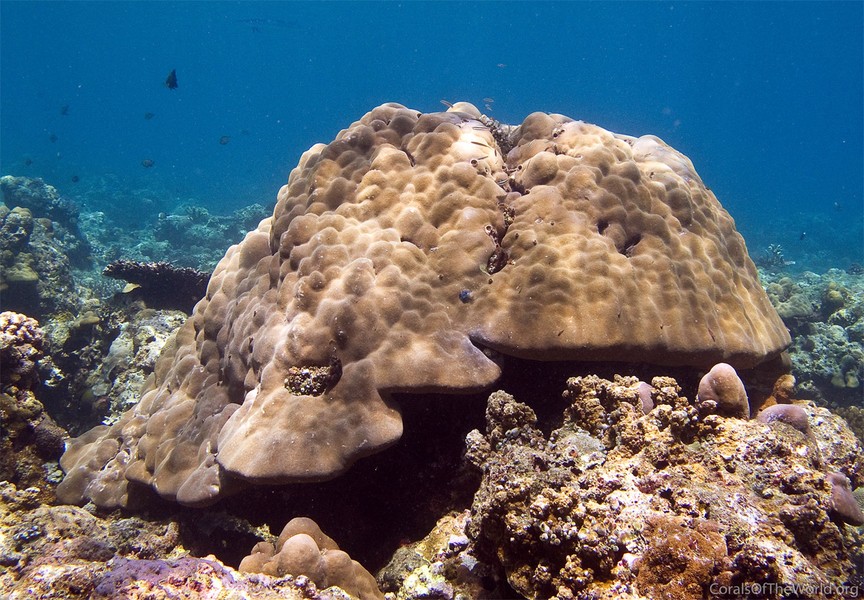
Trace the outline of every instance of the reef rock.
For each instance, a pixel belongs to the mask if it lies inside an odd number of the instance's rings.
[[[861,581],[862,536],[842,522],[860,523],[861,515],[850,489],[862,482],[863,451],[841,419],[810,404],[801,405],[810,417],[811,429],[807,435],[783,423],[770,424],[704,413],[681,394],[674,378],[656,377],[652,380],[654,409],[643,415],[638,394],[639,382],[635,377],[617,377],[613,382],[592,375],[569,380],[563,426],[546,437],[536,427],[529,408],[501,391],[490,396],[485,436],[476,430],[467,437],[467,458],[483,472],[483,480],[473,502],[464,550],[490,568],[502,568],[511,586],[525,598],[640,599],[645,598],[692,599],[749,596],[746,586],[765,585],[763,598],[780,598],[784,589],[815,590],[806,597],[823,598],[850,595]],[[390,586],[401,591],[408,585],[407,580]]]
[[[44,334],[37,321],[22,314],[6,311],[0,314],[0,481],[9,481],[23,486],[44,485],[52,470],[50,463],[57,460],[63,452],[66,432],[59,427],[48,414],[34,392],[40,381],[40,364],[44,359]],[[53,491],[46,491],[46,497],[52,497]]]
[[[35,219],[43,218],[50,223],[50,235],[61,248],[74,266],[81,267],[88,265],[90,246],[88,240],[79,227],[79,207],[72,201],[60,195],[56,188],[37,178],[7,176],[0,177],[0,187],[5,205],[30,211]]]
[[[103,415],[105,406],[109,411],[104,422],[113,423],[125,412],[138,402],[140,390],[153,370],[160,351],[170,337],[183,323],[187,315],[181,311],[144,309],[135,311],[135,304],[122,314],[124,320],[119,325],[119,332],[112,341],[101,361],[89,370],[82,384],[84,390],[82,403],[101,407],[98,414]]]
[[[278,577],[240,572],[211,555],[195,556],[190,554],[190,546],[209,548],[220,545],[212,527],[233,527],[224,513],[186,520],[179,515],[141,518],[116,512],[105,514],[71,506],[49,506],[39,502],[44,492],[35,487],[20,489],[8,482],[0,482],[0,598],[7,600],[115,600],[119,599],[178,600],[199,600],[205,598],[241,598],[253,600],[347,599],[353,596],[336,587],[319,591],[309,577]]]
[[[845,417],[849,410],[861,404],[864,375],[864,277],[859,273],[848,273],[833,268],[820,275],[806,271],[793,279],[783,276],[768,276],[767,291],[769,297],[793,335],[793,342],[789,350],[793,372],[798,383],[797,392],[799,396],[815,400],[834,409],[842,407]]]
[[[393,444],[403,434],[399,412],[390,399],[390,392],[461,392],[486,388],[502,374],[494,352],[531,359],[641,361],[706,368],[722,360],[740,369],[772,362],[789,343],[789,335],[765,295],[734,222],[697,175],[690,160],[654,137],[631,138],[559,115],[533,113],[517,128],[493,123],[464,102],[443,113],[423,114],[392,103],[376,108],[328,143],[307,150],[280,192],[274,213],[222,258],[191,318],[164,351],[138,405],[113,426],[94,429],[71,443],[62,463],[68,475],[58,491],[65,501],[126,505],[130,482],[151,486],[161,495],[191,506],[212,503],[234,484],[322,480],[340,474],[356,460]]]
[[[60,226],[47,218],[38,218],[27,208],[17,207],[9,208],[0,202],[0,291],[3,295],[4,309],[20,311],[42,319],[52,313],[68,312],[74,313],[77,307],[75,290],[69,256],[69,240],[78,238],[59,235]]]
[[[479,561],[473,553],[474,548],[466,534],[466,529],[470,521],[470,510],[446,515],[439,520],[432,531],[420,541],[400,547],[388,563],[378,574],[381,589],[395,596],[395,600],[410,600],[424,598],[456,599],[507,598],[513,595],[499,577],[500,569]]]

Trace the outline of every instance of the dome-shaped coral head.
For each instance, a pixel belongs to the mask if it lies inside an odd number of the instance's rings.
[[[697,397],[700,403],[711,403],[712,409],[723,415],[739,418],[749,418],[750,412],[748,397],[743,383],[734,368],[726,363],[717,363],[702,378],[699,383]]]
[[[462,392],[490,386],[501,374],[489,351],[538,360],[633,361],[707,368],[721,360],[743,369],[777,357],[789,343],[789,335],[766,297],[732,219],[704,185],[687,158],[654,137],[631,138],[559,115],[533,113],[518,128],[492,122],[468,104],[455,104],[449,112],[424,114],[390,103],[373,110],[326,145],[318,144],[305,153],[278,196],[274,214],[224,256],[192,316],[164,351],[138,405],[113,426],[94,430],[71,443],[62,463],[68,474],[59,492],[66,501],[93,499],[103,505],[125,504],[127,480],[151,485],[159,494],[191,505],[215,501],[229,480],[271,483],[326,479],[342,473],[355,460],[393,444],[402,434],[401,417],[389,396],[391,392]]]

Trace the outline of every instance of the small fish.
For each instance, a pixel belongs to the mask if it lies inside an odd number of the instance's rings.
[[[506,68],[507,65],[504,63],[498,63],[497,66],[499,68]]]
[[[33,160],[29,157],[24,160],[24,162],[25,166],[29,166],[33,164]]]
[[[69,113],[69,105],[63,105],[60,109],[60,114],[66,117]]]
[[[145,159],[141,161],[141,165],[146,168],[150,168],[154,166],[155,165],[155,161],[151,159]]]
[[[178,88],[178,84],[177,80],[176,69],[173,69],[166,78],[165,83],[166,87],[172,90]]]
[[[77,183],[80,181],[80,177],[77,175],[72,175],[71,180],[72,181],[70,182]]]
[[[802,231],[800,235],[799,240],[801,241],[805,240],[805,239],[807,235],[806,231]]]
[[[219,138],[219,144],[222,145],[227,145],[230,141],[230,136],[226,135],[224,135]]]
[[[59,138],[58,137],[55,133],[51,133],[48,139],[51,143],[55,143]]]
[[[494,103],[494,99],[490,97],[486,97],[482,99],[484,103],[490,104]]]
[[[835,201],[833,204],[833,209],[838,212],[839,212],[842,210],[842,206],[839,202]]]
[[[155,115],[154,113],[150,112],[145,112],[144,115],[144,119],[147,120],[151,120]]]

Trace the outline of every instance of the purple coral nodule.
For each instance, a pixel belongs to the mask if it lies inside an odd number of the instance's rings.
[[[846,523],[851,525],[858,526],[864,525],[864,513],[854,497],[849,479],[843,473],[837,472],[833,472],[826,475],[826,481],[830,483],[831,487],[831,511],[837,518]]]
[[[765,408],[756,416],[756,420],[762,423],[769,424],[775,422],[782,422],[807,435],[810,433],[809,419],[806,411],[799,406],[791,404],[777,404]]]
[[[654,389],[650,384],[640,381],[637,387],[637,392],[641,403],[641,407],[644,414],[648,414],[654,407],[654,402],[652,396]]]

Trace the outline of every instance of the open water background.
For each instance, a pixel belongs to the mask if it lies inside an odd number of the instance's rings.
[[[197,203],[215,212],[226,212],[255,202],[270,205],[302,152],[315,142],[326,142],[375,105],[392,100],[422,111],[442,110],[440,100],[472,102],[502,122],[517,123],[532,111],[558,112],[631,135],[654,134],[691,157],[700,175],[734,217],[754,256],[776,243],[799,268],[821,269],[863,261],[864,91],[864,2],[594,2],[16,2],[0,2],[0,173],[42,177],[66,195],[134,221],[141,207],[129,199],[146,191],[166,210],[182,203]],[[163,81],[176,68],[179,88],[169,91]]]

